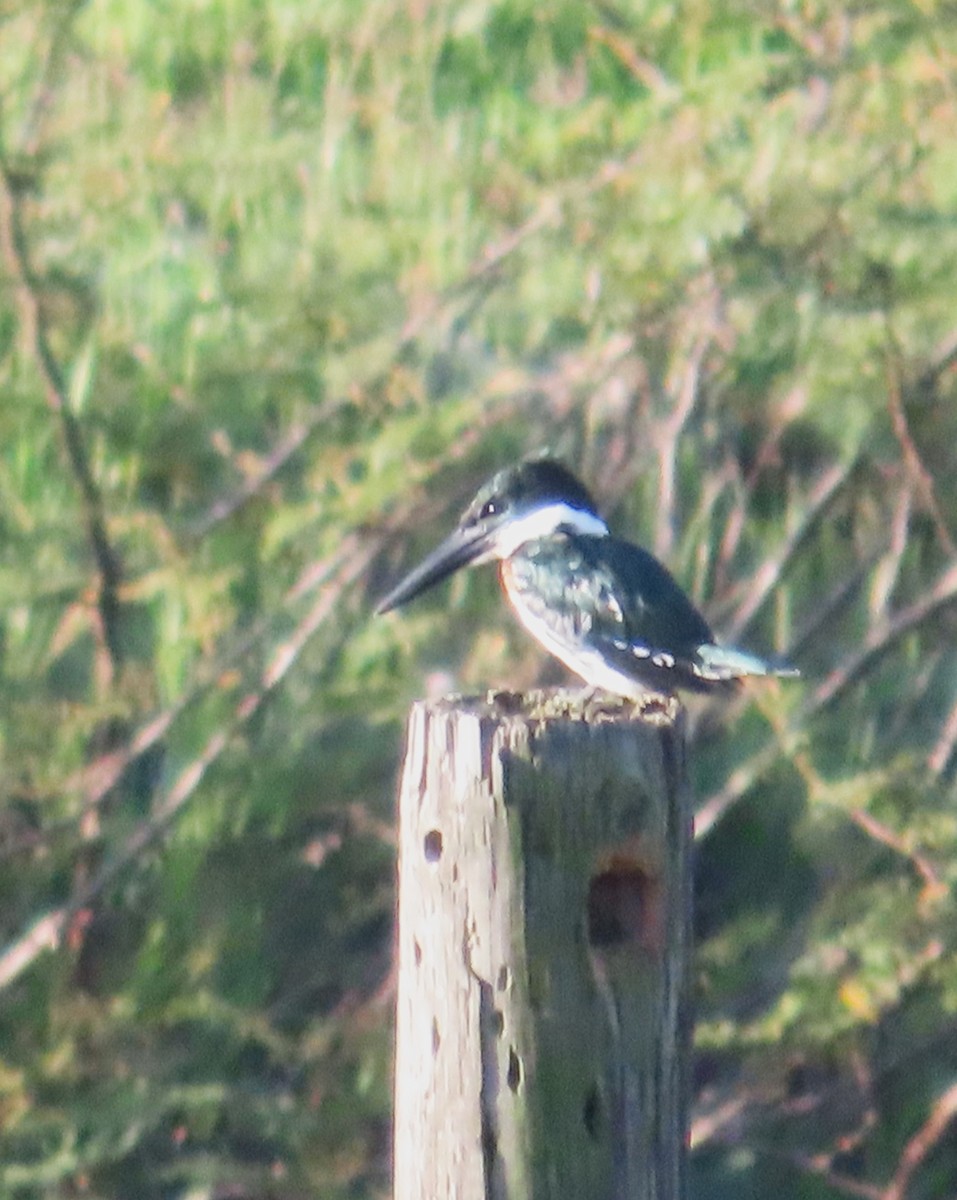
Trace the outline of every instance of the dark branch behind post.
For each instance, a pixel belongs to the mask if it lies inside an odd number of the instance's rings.
[[[120,560],[108,537],[101,494],[94,478],[79,422],[70,406],[66,379],[47,335],[39,298],[39,282],[32,271],[26,238],[22,226],[20,185],[6,163],[0,161],[0,247],[7,270],[15,285],[17,311],[25,340],[35,359],[49,407],[59,421],[68,463],[79,492],[87,538],[92,549],[99,581],[98,608],[104,641],[109,655],[111,668],[114,672],[123,658],[119,631],[120,607],[119,590],[122,579]]]

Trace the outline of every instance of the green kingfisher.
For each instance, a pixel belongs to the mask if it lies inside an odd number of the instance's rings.
[[[749,676],[796,676],[797,669],[717,644],[709,626],[664,566],[649,552],[611,534],[588,490],[566,467],[551,458],[539,458],[500,471],[481,488],[452,533],[378,603],[377,613],[397,608],[462,567],[499,560],[502,588],[521,622],[542,645],[592,687],[638,701],[649,692],[672,695],[678,688],[700,692],[729,689]]]

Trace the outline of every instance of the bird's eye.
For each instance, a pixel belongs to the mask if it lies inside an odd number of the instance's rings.
[[[480,512],[480,518],[485,519],[495,515],[498,511],[498,504],[493,500],[488,500],[483,506]]]

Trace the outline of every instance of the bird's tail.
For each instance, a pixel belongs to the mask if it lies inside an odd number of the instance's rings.
[[[749,677],[776,677],[791,678],[800,676],[800,671],[789,664],[774,660],[765,660],[746,652],[713,644],[705,644],[697,648],[695,671],[704,679],[716,681],[729,681]]]

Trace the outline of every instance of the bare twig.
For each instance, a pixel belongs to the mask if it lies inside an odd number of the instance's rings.
[[[661,100],[673,99],[680,95],[680,88],[669,80],[660,67],[647,58],[637,54],[632,37],[627,37],[608,27],[595,24],[588,29],[589,37],[595,42],[606,46],[612,54],[629,72],[636,79]]]
[[[703,477],[697,503],[686,525],[686,533],[693,536],[695,530],[710,531],[718,524],[717,512],[720,501],[726,493],[735,489],[739,480],[739,468],[732,455],[726,453],[721,463]],[[716,592],[727,585],[720,563],[720,548],[717,559],[713,559],[711,549],[714,540],[705,534],[696,538],[698,546],[691,594],[700,602],[708,593],[709,580]],[[709,608],[709,616],[714,617],[714,609],[720,609],[721,605],[712,599]],[[742,506],[735,504],[733,511],[742,510]]]
[[[737,1129],[741,1120],[755,1100],[738,1084],[731,1095],[707,1106],[707,1110],[695,1114],[690,1125],[689,1142],[693,1151],[713,1142],[723,1143],[732,1140],[728,1133]]]
[[[749,579],[747,594],[728,624],[726,636],[733,641],[740,636],[776,589],[790,565],[831,510],[832,506],[855,476],[860,460],[856,458],[845,464],[837,464],[823,474],[815,484],[807,499],[806,506],[799,523],[777,550],[774,556],[764,561]]]
[[[830,673],[811,696],[799,715],[800,722],[804,723],[837,701],[871,667],[903,638],[957,600],[957,561],[944,571],[933,586],[920,598],[870,630],[861,649],[850,655]]]
[[[576,180],[563,189],[545,195],[527,219],[495,241],[488,242],[460,280],[422,304],[405,322],[399,340],[399,351],[418,338],[423,331],[434,324],[438,315],[453,300],[483,285],[532,237],[545,229],[560,226],[566,203],[585,199],[609,187],[640,165],[644,157],[644,147],[639,147],[622,158],[610,158],[603,161],[593,173],[583,180]]]
[[[723,532],[718,540],[713,566],[715,587],[720,597],[713,606],[712,619],[720,619],[723,612],[730,611],[737,595],[749,593],[747,586],[740,580],[735,588],[729,584],[731,563],[737,551],[748,520],[747,501],[739,464],[729,454],[726,469],[729,475],[728,484],[733,503],[725,518]]]
[[[915,1171],[944,1137],[957,1116],[957,1084],[952,1084],[937,1100],[927,1121],[905,1146],[891,1183],[883,1186],[851,1177],[835,1169],[835,1161],[861,1147],[880,1121],[873,1097],[876,1081],[898,1071],[906,1060],[933,1053],[936,1046],[953,1035],[950,1029],[936,1031],[917,1045],[898,1046],[877,1069],[857,1054],[852,1056],[856,1088],[853,1099],[845,1076],[795,1100],[786,1087],[763,1080],[755,1087],[736,1079],[723,1095],[710,1097],[692,1123],[692,1144],[697,1148],[707,1144],[746,1147],[759,1154],[785,1159],[801,1169],[812,1173],[846,1194],[872,1200],[905,1200],[907,1187]],[[835,1125],[846,1115],[849,1104],[860,1105],[860,1119],[853,1129],[836,1134],[828,1148],[820,1152],[791,1154],[762,1143],[760,1131],[769,1119],[776,1122],[795,1112],[818,1114],[818,1126]],[[944,950],[939,944],[920,956],[921,966],[938,961]]]
[[[41,143],[41,128],[44,118],[53,106],[57,81],[61,75],[63,59],[74,20],[86,0],[72,0],[67,5],[52,7],[47,10],[52,18],[52,28],[49,34],[46,51],[42,58],[33,68],[35,82],[33,102],[28,110],[20,132],[19,143],[23,153],[33,158],[37,153]]]
[[[659,463],[659,482],[654,541],[655,551],[659,556],[667,557],[673,545],[675,530],[675,511],[677,480],[677,456],[682,431],[693,414],[700,395],[700,379],[703,362],[712,343],[716,303],[714,283],[711,279],[707,301],[709,311],[706,321],[695,320],[697,330],[687,354],[682,355],[678,377],[668,390],[671,394],[671,407],[665,418],[659,423],[654,435]]]
[[[940,896],[946,894],[946,886],[928,859],[910,846],[905,839],[895,832],[892,828],[859,805],[849,807],[838,803],[839,810],[847,813],[850,820],[869,837],[890,849],[910,863],[923,883],[926,896]],[[832,786],[818,771],[808,753],[803,749],[793,755],[792,762],[804,779],[809,795],[826,805],[834,804]]]
[[[243,633],[216,662],[203,671],[188,691],[165,709],[146,720],[124,744],[99,755],[65,780],[59,788],[62,795],[82,795],[84,813],[102,804],[132,764],[163,741],[175,723],[213,689],[236,662],[242,661],[264,640],[268,622],[261,618]],[[356,534],[341,540],[334,554],[310,564],[288,590],[280,607],[283,611],[335,577],[350,556],[363,553],[363,544]],[[54,837],[68,833],[76,828],[76,817],[69,817],[0,846],[0,861],[49,843]]]
[[[928,757],[928,766],[935,775],[940,776],[946,771],[957,746],[957,702],[952,706],[944,723],[938,739]]]
[[[957,328],[946,335],[938,344],[927,366],[916,382],[919,391],[927,391],[936,385],[941,375],[957,364]]]
[[[375,536],[354,534],[343,539],[334,555],[320,564],[311,565],[289,591],[287,599],[291,602],[323,585],[317,601],[287,639],[275,646],[256,686],[235,703],[232,720],[215,731],[202,750],[157,801],[150,819],[136,828],[116,855],[77,889],[71,901],[38,920],[0,954],[0,990],[30,966],[42,952],[60,944],[74,914],[87,907],[164,832],[196,790],[210,765],[218,759],[238,729],[244,725],[285,677],[302,652],[303,647],[334,610],[347,588],[354,585],[381,551],[396,525],[404,523],[415,498],[407,498],[403,507],[392,514]],[[98,758],[70,781],[71,787],[83,789],[87,808],[101,802],[133,761],[164,738],[173,722],[212,685],[208,681],[178,703],[148,721],[125,747]],[[452,458],[464,457],[481,434],[478,429],[467,431],[457,444]],[[262,634],[259,627],[230,652],[230,662]],[[220,663],[215,677],[229,664]]]
[[[233,492],[215,501],[205,514],[191,525],[189,532],[195,538],[202,539],[216,526],[229,519],[247,503],[261,492],[294,457],[315,430],[328,419],[329,412],[324,407],[316,410],[308,420],[291,428],[269,452],[258,471],[243,481],[242,485]]]
[[[190,690],[166,709],[149,719],[126,744],[96,758],[67,780],[62,787],[65,793],[82,792],[86,806],[100,803],[134,761],[163,740],[176,720],[206,695],[232,664],[243,659],[263,638],[266,622],[258,621],[239,639],[205,676],[196,682]],[[309,590],[313,590],[336,574],[350,555],[362,553],[356,538],[343,539],[335,554],[308,567]],[[286,598],[302,596],[304,590],[300,579],[291,588]]]
[[[950,604],[957,602],[957,562],[945,570],[931,589],[921,598],[873,628],[861,648],[850,655],[829,674],[792,718],[776,740],[767,744],[733,771],[723,786],[702,804],[695,816],[696,839],[704,839],[726,813],[774,764],[785,748],[792,744],[813,719],[833,704],[900,640]],[[947,749],[943,744],[933,760],[938,762]]]
[[[937,532],[938,537],[947,554],[951,557],[957,556],[957,546],[948,528],[937,499],[933,477],[924,464],[911,434],[904,405],[899,371],[896,361],[888,358],[886,368],[889,413],[894,432],[900,446],[905,466]]]
[[[59,946],[74,916],[94,902],[109,885],[167,830],[176,816],[196,791],[209,767],[219,758],[239,729],[247,723],[296,662],[305,645],[336,607],[344,591],[358,580],[382,546],[376,539],[350,553],[330,586],[324,589],[313,606],[288,638],[274,649],[257,685],[236,702],[231,721],[216,730],[196,757],[180,773],[166,792],[158,798],[150,818],[137,826],[118,852],[76,890],[69,902],[44,915],[0,953],[0,989],[6,987],[33,964],[43,951]]]
[[[870,597],[870,615],[872,623],[878,619],[886,618],[888,608],[898,582],[906,548],[913,502],[913,482],[908,486],[900,486],[890,521],[890,534],[888,547],[875,568]]]
[[[720,789],[712,794],[694,813],[695,840],[702,840],[707,837],[730,808],[740,800],[773,765],[781,755],[781,749],[776,742],[771,741],[733,771]]]
[[[833,1169],[830,1155],[808,1155],[794,1154],[784,1156],[796,1167],[823,1180],[829,1186],[846,1195],[864,1200],[884,1200],[883,1192],[879,1186],[863,1182]]]
[[[848,814],[852,822],[871,838],[892,850],[909,861],[922,881],[929,894],[940,895],[946,892],[946,886],[928,859],[907,845],[906,841],[888,826],[863,808],[856,807],[849,810]]]
[[[790,655],[799,660],[804,649],[814,644],[822,630],[831,629],[862,587],[878,559],[875,554],[860,562],[823,597],[797,631],[789,650]]]
[[[785,434],[807,405],[806,388],[796,384],[772,411],[772,423],[758,446],[745,475],[735,455],[728,455],[734,467],[734,474],[738,499],[727,515],[724,533],[719,540],[715,566],[716,581],[725,589],[731,561],[736,552],[748,520],[748,504],[766,469],[780,465],[782,455],[781,446]],[[723,607],[729,612],[733,607],[736,593],[751,595],[752,580],[750,576],[725,598]]]
[[[880,1195],[880,1200],[905,1200],[913,1176],[930,1153],[940,1142],[957,1117],[957,1083],[950,1086],[936,1101],[926,1122],[907,1143],[900,1157],[896,1171],[890,1183]]]

